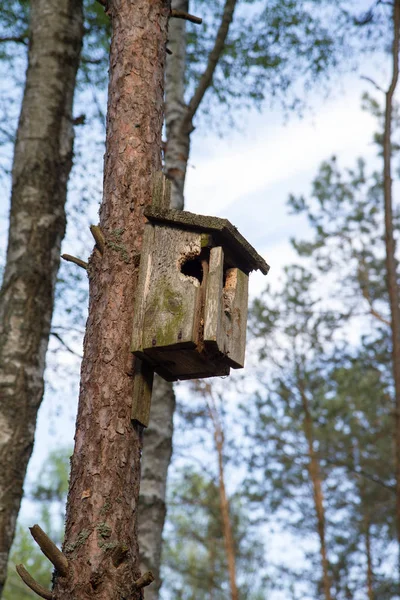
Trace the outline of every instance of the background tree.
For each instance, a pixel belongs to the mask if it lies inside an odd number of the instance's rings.
[[[347,323],[340,312],[329,307],[329,300],[318,296],[319,281],[299,267],[289,269],[282,291],[273,296],[270,289],[253,307],[254,329],[261,359],[273,367],[267,370],[261,363],[260,387],[253,403],[246,403],[247,436],[249,440],[250,472],[246,488],[256,507],[258,502],[264,503],[267,515],[272,513],[283,529],[299,540],[310,538],[312,530],[315,543],[304,544],[304,559],[309,567],[319,564],[317,570],[299,569],[285,575],[294,581],[297,589],[309,581],[314,581],[314,597],[355,598],[375,597],[393,597],[394,581],[386,575],[393,556],[392,535],[395,496],[391,473],[394,465],[390,460],[391,448],[391,405],[387,382],[377,366],[377,357],[370,354],[371,348],[350,348],[343,342],[341,325],[345,334]]]
[[[2,399],[0,411],[0,458],[2,466],[0,477],[0,596],[4,585],[8,556],[13,538],[22,495],[22,486],[28,461],[32,450],[37,413],[43,394],[43,375],[53,307],[54,287],[59,264],[60,245],[65,231],[65,204],[67,183],[72,163],[73,141],[72,105],[83,32],[82,21],[82,8],[80,0],[65,0],[63,4],[38,0],[31,9],[27,76],[15,147],[12,175],[12,195],[7,255],[0,297],[0,392]]]

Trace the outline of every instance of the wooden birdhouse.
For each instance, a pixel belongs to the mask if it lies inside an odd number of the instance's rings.
[[[198,215],[187,212],[151,207],[144,212],[148,220],[145,227],[134,316],[132,352],[148,364],[156,372],[168,381],[224,375],[228,375],[231,367],[236,369],[244,366],[248,302],[248,276],[250,271],[258,269],[264,274],[268,274],[269,266],[228,220],[219,218]]]

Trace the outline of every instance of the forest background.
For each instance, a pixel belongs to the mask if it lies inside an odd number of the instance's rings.
[[[224,463],[235,541],[239,597],[272,598],[397,598],[396,537],[394,530],[394,481],[391,444],[392,386],[390,379],[387,296],[383,288],[383,208],[381,198],[379,135],[382,129],[382,96],[376,86],[387,87],[392,66],[376,31],[387,21],[387,2],[373,5],[373,18],[369,23],[369,3],[353,3],[359,30],[370,25],[372,33],[343,48],[334,65],[325,65],[322,74],[305,72],[275,98],[271,87],[255,98],[258,111],[241,90],[239,98],[211,91],[193,132],[185,198],[188,211],[228,217],[272,264],[269,292],[261,296],[266,282],[256,275],[251,281],[253,308],[246,369],[231,381],[215,382],[212,389],[179,384],[173,466],[170,476],[162,598],[232,597],[225,553],[218,504],[218,470],[212,430],[217,419],[225,430]],[[41,410],[21,518],[23,522],[41,519],[59,530],[65,490],[65,454],[72,443],[86,293],[85,277],[72,266],[62,264],[46,376],[46,396]],[[90,41],[98,53],[83,69],[74,114],[85,113],[85,122],[77,130],[74,169],[69,191],[69,225],[63,249],[86,257],[90,249],[89,223],[96,221],[101,192],[105,99],[105,49],[94,36]],[[9,196],[9,174],[25,66],[25,49],[2,45],[2,79],[9,83],[0,96],[3,113],[1,155],[3,199]],[[310,465],[318,463],[318,480],[323,492],[322,521]],[[8,206],[1,206],[1,251],[4,260]],[[20,529],[13,555],[32,550]],[[39,474],[50,446],[58,452],[50,457],[47,475]],[[200,1],[192,11],[212,19]],[[329,10],[321,14],[328,33]],[[290,236],[309,244],[292,246]],[[309,407],[300,393],[305,386]],[[310,419],[314,437],[308,436]],[[255,11],[254,4],[242,10]]]

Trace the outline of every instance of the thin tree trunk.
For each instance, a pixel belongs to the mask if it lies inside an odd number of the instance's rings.
[[[172,384],[155,375],[152,398],[152,402],[149,426],[144,433],[139,504],[139,542],[141,570],[145,572],[151,570],[155,578],[154,583],[145,590],[145,600],[157,600],[161,585],[160,570],[162,543],[162,535],[166,513],[166,494],[167,474],[172,452],[173,418],[175,407],[175,396]]]
[[[72,105],[83,33],[82,0],[36,0],[31,6],[28,64],[25,88],[14,153],[9,237],[4,277],[0,294],[0,565],[0,597],[5,582],[7,562],[21,500],[23,483],[33,444],[37,413],[42,399],[44,387],[43,375],[53,308],[55,282],[59,265],[60,248],[66,225],[65,206],[68,179],[72,164],[73,144]]]
[[[175,19],[170,23],[169,34],[169,46],[173,54],[167,58],[166,79],[166,109],[165,113],[167,142],[165,153],[165,170],[172,183],[171,196],[171,207],[182,211],[184,207],[184,189],[190,146],[190,134],[193,129],[190,124],[189,130],[183,130],[182,126],[187,110],[185,102],[186,39],[186,20]],[[188,0],[173,0],[173,8],[186,12],[190,11]]]
[[[304,388],[303,383],[299,380],[299,387],[304,413],[304,430],[308,446],[309,460],[308,468],[312,485],[314,501],[314,505],[317,519],[317,529],[320,542],[320,550],[322,574],[322,580],[325,600],[331,600],[331,585],[328,568],[329,566],[327,555],[325,529],[325,518],[324,501],[321,480],[319,462],[318,458],[314,449],[314,444],[313,425],[307,397]]]
[[[394,238],[393,223],[391,159],[392,155],[391,144],[393,98],[398,81],[399,69],[400,4],[400,0],[394,0],[393,11],[393,39],[392,54],[393,64],[392,79],[386,95],[383,149],[385,230],[387,285],[391,314],[392,350],[392,361],[395,395],[395,403],[396,481],[397,492],[396,501],[396,517],[399,560],[399,579],[400,577],[400,314],[399,305],[400,297],[398,283],[396,252],[396,244]]]
[[[146,600],[158,600],[161,583],[160,576],[160,565],[163,530],[166,512],[166,490],[167,474],[172,452],[173,418],[175,407],[175,396],[172,384],[156,377],[154,383],[152,403],[149,426],[144,435],[144,447],[142,463],[142,474],[139,504],[139,523],[140,559],[143,570],[152,570],[156,579],[155,583],[145,591]],[[212,80],[215,69],[224,47],[229,28],[232,21],[236,0],[226,0],[223,16],[207,66],[202,78],[189,106],[185,105],[186,21],[179,19],[171,19],[169,24],[168,45],[172,53],[167,59],[165,89],[165,116],[167,135],[167,141],[165,151],[165,170],[172,184],[171,206],[181,211],[184,207],[184,190],[190,147],[190,135],[193,130],[192,120]],[[173,0],[172,7],[189,13],[189,0]]]
[[[142,426],[131,422],[134,362],[130,349],[133,320],[133,308],[137,283],[137,268],[144,225],[143,209],[151,202],[152,174],[161,169],[161,132],[162,128],[165,51],[167,36],[167,23],[170,7],[166,0],[109,0],[108,12],[112,21],[112,32],[103,202],[100,211],[100,226],[105,238],[105,248],[103,256],[96,248],[89,262],[89,313],[84,344],[79,404],[68,501],[64,550],[71,566],[67,577],[56,579],[54,600],[93,598],[100,600],[121,599],[139,600],[143,595],[134,583],[140,575],[137,533],[137,512],[139,491]]]
[[[224,432],[218,414],[214,399],[212,395],[210,384],[205,384],[203,388],[204,394],[208,394],[207,405],[214,429],[214,438],[218,459],[219,486],[220,506],[222,524],[226,555],[227,560],[231,595],[231,600],[239,600],[236,578],[236,558],[235,547],[229,510],[229,501],[226,492],[224,466]]]
[[[371,550],[370,527],[370,521],[367,513],[364,517],[365,543],[365,547],[367,563],[367,586],[368,600],[374,600],[373,584],[374,578],[372,562]]]
[[[166,111],[167,141],[165,160],[167,176],[172,180],[172,200],[173,206],[179,209],[183,209],[184,203],[184,188],[190,149],[190,136],[193,130],[193,119],[207,91],[212,84],[214,73],[224,49],[230,26],[233,20],[237,0],[226,0],[221,21],[212,50],[210,52],[205,70],[194,93],[187,106],[184,102],[184,75],[186,44],[184,33],[184,26],[171,33],[170,40],[171,50],[176,51],[176,56],[170,64],[167,74],[167,81],[166,85],[168,110]],[[177,0],[177,4],[184,10],[188,11],[188,0]]]

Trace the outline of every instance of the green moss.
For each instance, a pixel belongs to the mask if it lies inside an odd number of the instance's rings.
[[[168,346],[179,342],[179,333],[185,320],[185,315],[186,305],[181,296],[174,290],[168,287],[169,283],[167,279],[163,281],[159,281],[158,286],[157,295],[153,297],[153,304],[149,306],[148,311],[153,315],[156,322],[160,313],[168,315],[168,318],[158,325],[155,331],[156,346]]]

